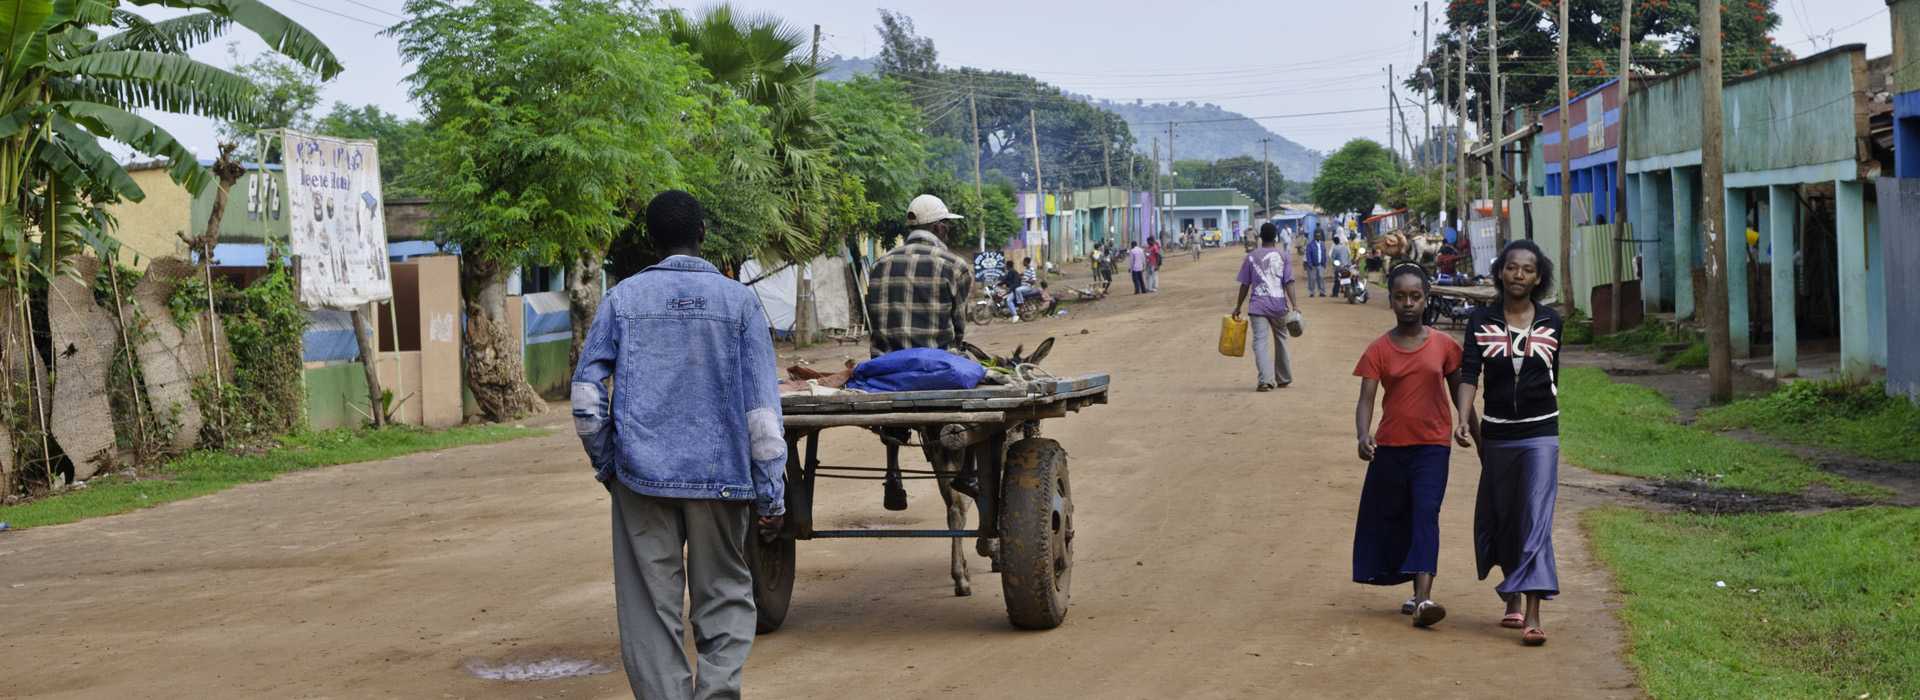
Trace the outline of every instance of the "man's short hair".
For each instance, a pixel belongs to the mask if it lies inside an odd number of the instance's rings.
[[[656,195],[648,204],[645,215],[645,221],[648,234],[662,251],[699,245],[704,233],[704,210],[696,198],[687,192],[678,190],[668,190]]]
[[[1278,229],[1272,222],[1266,222],[1261,225],[1259,237],[1263,243],[1272,243],[1276,241],[1278,234]]]

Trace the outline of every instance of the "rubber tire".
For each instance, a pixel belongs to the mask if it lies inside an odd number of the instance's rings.
[[[1017,628],[1035,630],[1054,629],[1065,621],[1071,597],[1073,510],[1068,475],[1067,453],[1055,440],[1029,437],[1008,447],[1003,475],[1000,552],[1003,595],[1010,622]]]
[[[969,324],[982,326],[987,325],[991,322],[994,316],[993,310],[987,306],[981,305],[976,303],[970,306],[967,312],[967,317]]]
[[[1041,315],[1037,302],[1028,301],[1018,306],[1019,317],[1022,322],[1030,322],[1040,317]]]
[[[789,537],[779,537],[770,542],[764,541],[759,535],[759,530],[756,524],[750,533],[746,554],[749,568],[753,575],[753,592],[757,618],[756,629],[758,634],[772,633],[781,627],[789,611],[795,577],[796,541]]]

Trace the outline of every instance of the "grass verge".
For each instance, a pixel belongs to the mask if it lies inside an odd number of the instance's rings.
[[[1601,370],[1593,368],[1568,368],[1560,375],[1563,448],[1567,460],[1594,471],[1648,478],[1697,481],[1721,488],[1758,493],[1797,493],[1818,482],[1846,494],[1869,496],[1885,494],[1879,487],[1855,482],[1822,471],[1784,450],[1745,442],[1675,422],[1676,413],[1670,402],[1653,389],[1614,382]]]
[[[239,454],[211,451],[190,453],[139,479],[104,477],[88,481],[88,487],[14,506],[0,506],[0,520],[15,529],[60,524],[136,510],[216,492],[241,484],[269,480],[282,473],[328,466],[385,459],[409,454],[469,445],[494,443],[543,433],[540,429],[494,425],[475,425],[436,431],[397,426],[381,430],[340,430],[317,432],[283,438],[277,446],[260,454]]]
[[[1884,383],[1859,384],[1800,381],[1769,394],[1701,412],[1698,422],[1703,427],[1716,430],[1745,428],[1798,444],[1819,446],[1862,457],[1899,462],[1920,462],[1920,443],[1912,438],[1920,432],[1920,408],[1905,399],[1886,396]]]
[[[1920,588],[1920,510],[1873,507],[1810,516],[1786,514],[1723,516],[1665,515],[1624,508],[1594,509],[1583,520],[1600,556],[1616,573],[1625,602],[1622,613],[1632,640],[1630,657],[1651,697],[1659,698],[1911,698],[1920,680]]]

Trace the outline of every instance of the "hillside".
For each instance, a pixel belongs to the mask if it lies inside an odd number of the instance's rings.
[[[1271,131],[1259,123],[1213,104],[1173,103],[1114,102],[1091,96],[1076,96],[1099,108],[1117,115],[1127,123],[1140,152],[1145,154],[1155,136],[1161,137],[1164,148],[1165,122],[1204,122],[1176,128],[1176,156],[1180,159],[1218,160],[1239,155],[1259,159],[1262,154],[1261,138],[1271,138],[1270,155],[1276,168],[1286,180],[1297,182],[1310,181],[1315,177],[1325,156]],[[839,81],[875,72],[877,67],[875,59],[835,56],[823,61],[823,79]]]
[[[1245,156],[1257,159],[1262,156],[1261,138],[1271,138],[1270,155],[1275,166],[1289,181],[1311,181],[1317,173],[1324,156],[1269,130],[1259,123],[1213,104],[1181,103],[1121,103],[1099,100],[1095,104],[1122,117],[1128,124],[1137,141],[1147,145],[1157,135],[1165,146],[1166,122],[1205,122],[1175,129],[1176,157],[1182,160],[1191,159],[1217,160],[1237,156]]]

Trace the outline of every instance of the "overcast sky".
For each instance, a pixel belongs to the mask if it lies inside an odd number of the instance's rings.
[[[1170,3],[1139,0],[972,0],[887,0],[882,5],[852,0],[740,0],[737,8],[775,12],[805,31],[817,22],[824,33],[822,54],[870,57],[878,51],[877,8],[885,6],[911,16],[920,34],[934,39],[942,63],[1023,72],[1074,92],[1115,100],[1210,102],[1256,118],[1281,135],[1315,149],[1329,152],[1354,136],[1381,139],[1386,131],[1385,111],[1317,117],[1286,117],[1282,115],[1384,107],[1387,65],[1403,76],[1420,57],[1421,12],[1416,0],[1271,0],[1255,3],[1203,0]],[[333,102],[371,103],[408,116],[418,115],[400,82],[409,71],[398,57],[395,42],[379,33],[398,19],[403,0],[267,0],[269,4],[309,28],[333,48],[347,69],[325,87],[322,112]],[[1864,43],[1873,57],[1890,51],[1890,21],[1884,0],[1777,0],[1784,21],[1776,40],[1802,57],[1837,44]],[[157,121],[204,157],[214,152],[213,124],[161,115]],[[197,49],[199,59],[228,67],[226,40]],[[265,47],[250,35],[237,44],[244,60]],[[708,3],[675,0],[670,5],[699,9]],[[1435,19],[1446,0],[1434,0]],[[1419,124],[1418,110],[1408,108],[1410,118]]]

